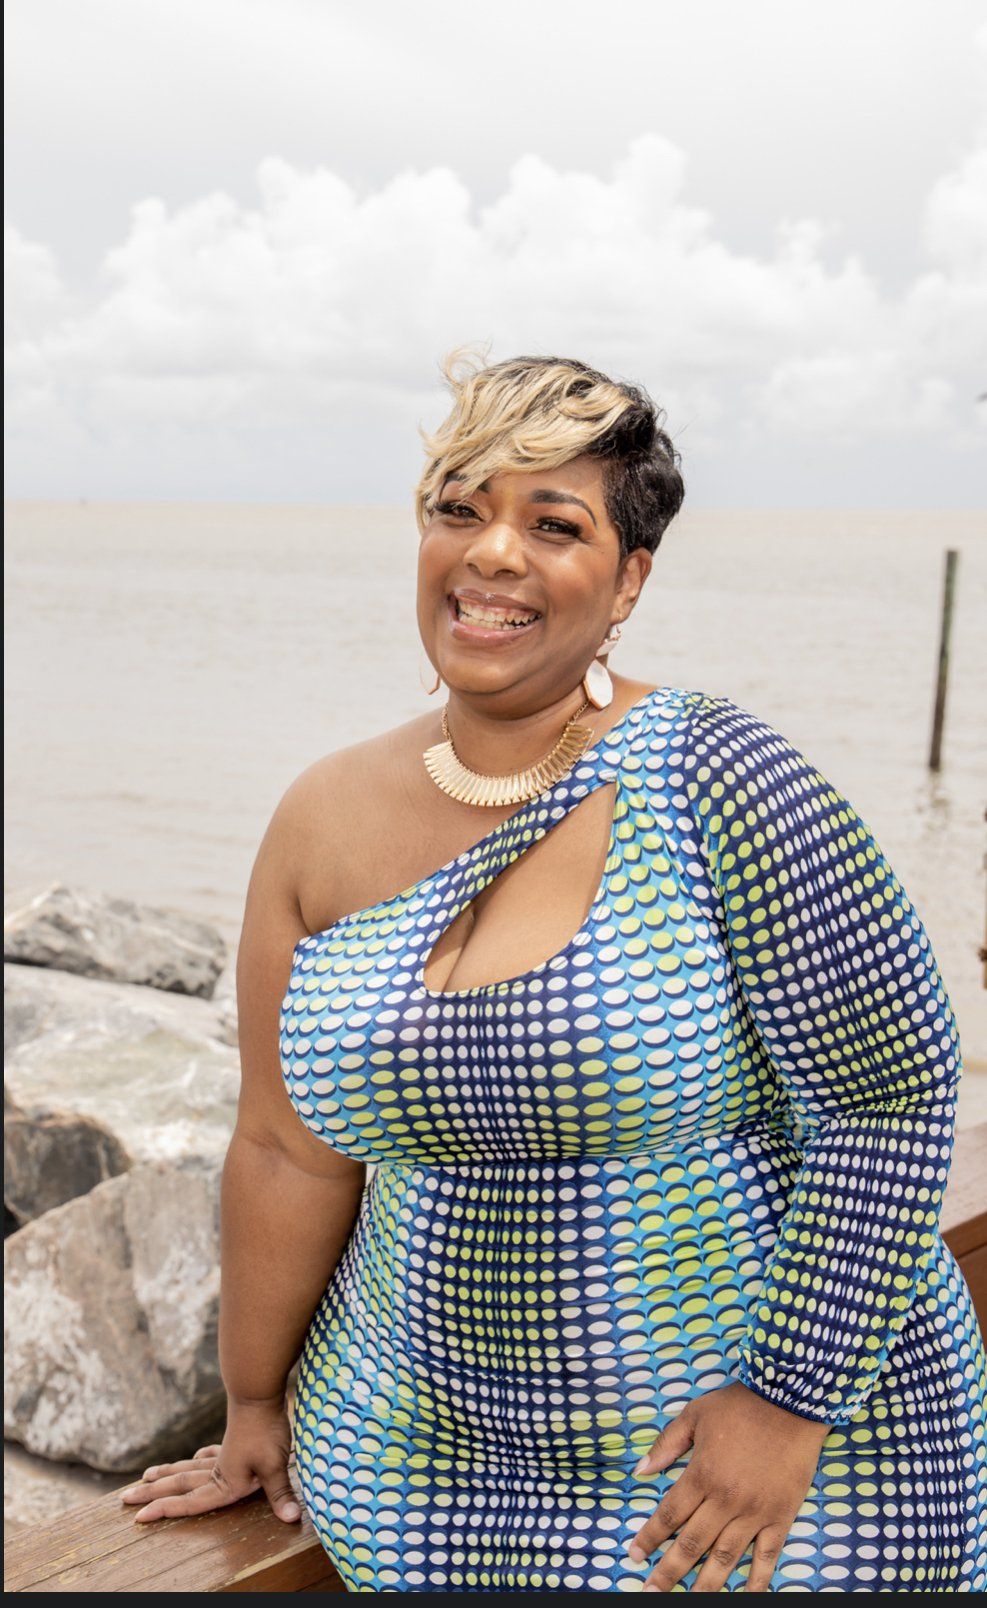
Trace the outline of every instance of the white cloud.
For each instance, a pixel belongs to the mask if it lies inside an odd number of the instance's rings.
[[[771,374],[760,398],[765,416],[776,428],[828,433],[835,441],[852,434],[901,439],[917,435],[960,447],[973,444],[979,418],[972,404],[987,379],[987,148],[976,149],[934,185],[926,204],[922,229],[930,264],[897,298],[873,298],[870,307],[863,300],[841,330],[829,329],[819,341],[819,350],[781,360]],[[812,323],[813,334],[821,335],[820,325]]]
[[[947,271],[951,270],[963,278],[985,280],[987,276],[987,144],[971,152],[958,168],[938,181],[928,200],[925,222],[925,237],[930,255]]]
[[[987,381],[987,149],[973,152],[933,186],[921,230],[927,267],[894,293],[884,288],[853,253],[835,261],[825,229],[810,219],[779,224],[771,250],[759,256],[730,249],[710,213],[689,203],[685,154],[664,138],[649,134],[632,141],[608,177],[560,169],[532,154],[514,164],[502,194],[479,209],[459,176],[447,167],[403,172],[363,194],[331,171],[270,159],[260,165],[256,206],[217,192],[174,210],[151,198],[135,206],[127,239],[106,254],[97,291],[84,303],[72,300],[45,248],[9,230],[8,368],[14,441],[33,465],[48,443],[119,442],[140,462],[155,463],[155,430],[224,441],[224,478],[236,470],[229,444],[245,431],[255,452],[258,431],[300,428],[317,432],[353,413],[436,417],[431,388],[438,356],[462,339],[490,339],[495,357],[522,350],[570,353],[646,383],[667,407],[673,429],[688,424],[691,450],[714,454],[726,436],[812,444],[820,452],[847,438],[907,441],[932,434],[944,449],[964,450],[972,440],[973,397]]]
[[[26,419],[55,408],[57,404],[57,379],[49,370],[47,348],[51,335],[70,307],[70,300],[61,282],[53,256],[45,247],[27,240],[9,224],[5,229],[5,294],[4,299],[5,351],[5,383],[8,399],[8,419]]]
[[[49,325],[67,310],[68,302],[52,253],[44,246],[25,240],[15,228],[7,225],[5,229],[5,340],[7,344],[42,334]]]

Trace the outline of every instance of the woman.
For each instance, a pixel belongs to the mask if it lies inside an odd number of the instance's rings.
[[[936,1225],[949,1162],[960,1053],[953,1016],[924,928],[864,821],[783,736],[726,697],[610,677],[605,661],[645,582],[661,535],[683,500],[676,456],[647,396],[571,360],[522,358],[486,368],[446,366],[455,399],[419,487],[418,627],[447,707],[319,761],[288,790],[267,831],[251,880],[237,968],[244,1092],[224,1174],[221,1357],[230,1410],[223,1445],[147,1473],[129,1495],[144,1519],[206,1511],[262,1487],[283,1520],[299,1517],[287,1476],[286,1375],[302,1351],[291,1431],[305,1505],[348,1590],[977,1590],[987,1579],[984,1479],[985,1360],[968,1294]]]

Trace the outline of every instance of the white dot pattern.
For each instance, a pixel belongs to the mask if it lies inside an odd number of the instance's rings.
[[[305,1338],[293,1428],[305,1505],[350,1591],[640,1590],[645,1576],[626,1559],[626,1544],[660,1499],[666,1480],[636,1481],[631,1470],[662,1424],[694,1396],[736,1379],[792,1411],[831,1424],[816,1477],[777,1565],[775,1591],[975,1591],[987,1584],[984,1502],[987,1365],[967,1289],[938,1231],[960,1062],[955,1022],[924,928],[870,832],[848,804],[781,735],[730,700],[663,686],[639,701],[567,776],[422,882],[299,943],[281,1016],[282,1071],[304,1123],[336,1149],[376,1164],[354,1231]],[[438,937],[469,901],[598,785],[617,783],[610,851],[588,920],[555,957],[510,980],[442,994],[425,987],[421,971]],[[724,1589],[743,1589],[746,1559]]]

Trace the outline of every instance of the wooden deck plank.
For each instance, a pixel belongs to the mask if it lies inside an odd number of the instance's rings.
[[[275,1517],[261,1492],[232,1507],[195,1517],[146,1526],[136,1523],[134,1508],[123,1505],[118,1491],[96,1501],[68,1512],[49,1525],[20,1532],[5,1549],[5,1590],[13,1592],[66,1591],[147,1592],[156,1591],[207,1592],[344,1590],[306,1513],[299,1524],[286,1525]],[[292,1465],[292,1482],[297,1492],[297,1478]]]
[[[982,1245],[970,1251],[957,1260],[971,1294],[982,1332],[987,1337],[987,1245]]]
[[[987,1123],[982,1123],[956,1133],[951,1172],[943,1205],[941,1225],[944,1238],[957,1259],[987,1244]],[[987,1314],[978,1306],[981,1324],[987,1323]]]

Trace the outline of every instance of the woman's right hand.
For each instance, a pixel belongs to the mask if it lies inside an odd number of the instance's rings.
[[[263,1488],[275,1516],[288,1523],[300,1520],[301,1510],[287,1476],[292,1434],[283,1399],[269,1402],[229,1403],[226,1430],[222,1444],[202,1447],[190,1459],[148,1467],[139,1482],[120,1493],[124,1504],[142,1506],[135,1519],[141,1522],[199,1514],[233,1504]]]

